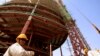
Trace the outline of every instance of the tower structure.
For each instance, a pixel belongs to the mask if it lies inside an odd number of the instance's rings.
[[[79,29],[75,23],[75,21],[71,19],[71,20],[67,22],[66,27],[67,25],[68,33],[70,34],[68,34],[73,48],[74,52],[74,56],[87,56],[87,52],[86,54],[84,50],[86,49],[89,50],[91,49],[86,41],[81,33]]]
[[[58,5],[60,9],[60,11],[62,15],[64,20],[65,20],[66,24],[66,29],[67,27],[69,37],[73,48],[74,56],[87,56],[87,52],[89,50],[91,49],[85,39],[77,26],[75,22],[76,21],[72,19],[65,7],[64,5],[63,7],[63,4],[59,2],[57,2]],[[87,50],[86,52],[85,50],[87,49]]]

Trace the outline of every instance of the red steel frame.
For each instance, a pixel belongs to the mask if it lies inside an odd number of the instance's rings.
[[[82,39],[81,37],[82,37],[80,34],[79,30],[75,24],[76,23],[72,20],[71,20],[69,21],[68,21],[66,25],[68,30],[70,41],[71,39],[71,43],[74,51],[74,56],[84,56],[83,52],[81,51],[84,50],[84,48],[86,48],[85,44]]]

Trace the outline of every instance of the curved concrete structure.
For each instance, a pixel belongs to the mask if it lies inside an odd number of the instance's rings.
[[[26,34],[28,37],[29,39],[32,32],[31,46],[30,44],[30,46],[35,49],[36,53],[36,56],[38,56],[37,52],[38,53],[40,54],[38,55],[45,56],[49,56],[49,46],[51,42],[52,44],[52,46],[53,50],[59,47],[66,39],[68,34],[66,29],[65,24],[63,20],[63,18],[60,13],[56,3],[50,0],[40,0],[40,2],[36,9],[35,13],[32,17],[32,19],[31,24],[30,24],[26,33]],[[31,2],[30,4],[28,0],[24,1],[26,0],[12,0],[12,1],[8,3],[1,6],[0,7],[0,31],[4,32],[5,34],[9,36],[8,38],[1,36],[2,38],[2,40],[1,39],[0,41],[2,41],[5,43],[6,41],[10,43],[14,43],[15,41],[16,36],[19,34],[20,34],[21,31],[30,14],[31,14],[32,9],[34,8],[34,4],[35,4],[37,0],[32,0],[32,4]],[[7,40],[4,40],[5,39]]]

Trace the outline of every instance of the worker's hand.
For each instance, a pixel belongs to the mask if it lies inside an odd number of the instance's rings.
[[[35,52],[34,54],[34,51],[24,51],[23,53],[22,51],[22,56],[34,56]]]
[[[28,51],[33,51],[33,48],[32,48],[28,46],[24,46],[24,49]]]
[[[30,52],[30,56],[34,56],[35,52],[33,51],[28,51]]]

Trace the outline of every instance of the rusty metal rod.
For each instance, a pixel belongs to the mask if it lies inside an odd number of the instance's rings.
[[[33,33],[33,31],[30,36],[29,42],[28,43],[28,47],[30,44],[32,39]]]
[[[32,11],[25,24],[21,32],[22,33],[26,33],[27,30],[29,25],[30,25],[32,19],[32,15],[33,16],[38,4],[39,4],[39,1],[41,0],[38,0],[35,6]]]

